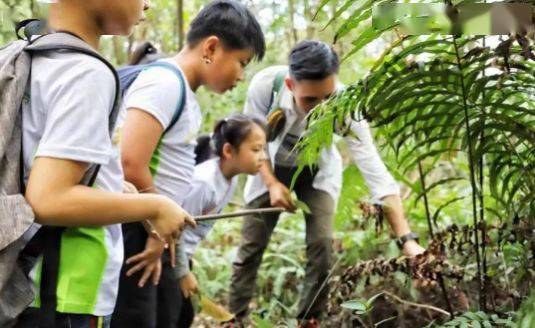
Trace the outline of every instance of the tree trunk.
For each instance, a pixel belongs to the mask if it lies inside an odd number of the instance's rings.
[[[294,19],[295,15],[295,1],[293,0],[289,0],[288,3],[289,14],[290,18],[291,32],[291,38],[292,42],[291,43],[291,47],[293,47],[298,42],[298,38],[297,31],[295,27],[295,23]]]
[[[113,47],[114,55],[118,65],[124,65],[126,62],[126,56],[125,52],[123,48],[122,41],[119,37],[113,37],[112,41],[113,45]]]
[[[304,17],[306,18],[307,24],[306,32],[307,34],[307,39],[314,39],[316,30],[315,26],[314,26],[316,22],[314,22],[313,18],[317,11],[315,4],[316,3],[311,0],[305,0],[304,3]]]
[[[178,42],[177,41],[178,46],[178,50],[181,50],[184,46],[185,41],[184,28],[184,15],[183,4],[184,6],[183,0],[177,0],[177,24],[178,24],[177,28]]]
[[[30,3],[30,7],[31,17],[33,18],[37,18],[37,13],[38,15],[35,4],[33,0],[31,0]]]
[[[135,37],[133,32],[128,38],[128,42],[127,51],[128,57],[130,60],[130,56],[132,55],[133,46],[135,41]]]

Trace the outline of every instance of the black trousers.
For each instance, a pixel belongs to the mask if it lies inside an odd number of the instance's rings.
[[[110,316],[104,317],[100,317],[84,314],[78,314],[62,313],[56,312],[56,317],[55,328],[86,328],[99,327],[108,328],[110,323]],[[40,310],[37,308],[28,308],[18,318],[14,328],[39,328],[41,323]]]
[[[181,328],[190,328],[193,323],[195,315],[195,311],[192,303],[191,298],[183,298],[183,301],[179,318],[178,326],[176,327]]]
[[[182,306],[182,296],[177,278],[170,264],[169,252],[165,251],[162,257],[162,272],[159,284],[155,286],[149,282],[142,288],[137,286],[142,275],[142,271],[129,277],[125,276],[129,268],[124,263],[121,273],[118,297],[111,324],[112,328],[134,327],[139,328],[177,328]],[[125,253],[125,260],[143,251],[148,236],[141,223],[122,224]]]
[[[195,311],[191,298],[185,298],[182,293],[181,295],[182,299],[182,305],[180,315],[179,317],[178,328],[188,328],[192,326],[195,316]],[[192,271],[193,268],[193,264],[190,258],[189,262],[189,266]]]

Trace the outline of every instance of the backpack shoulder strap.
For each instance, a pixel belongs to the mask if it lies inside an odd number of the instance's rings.
[[[16,24],[15,29],[15,34],[19,40],[25,40],[31,43],[32,37],[38,35],[47,34],[51,33],[50,29],[48,28],[46,20],[38,19],[32,18],[34,19],[27,19],[20,22]],[[21,30],[24,33],[21,36]]]
[[[49,34],[39,37],[26,47],[25,50],[31,53],[35,53],[47,51],[64,50],[85,54],[97,59],[103,63],[109,68],[113,75],[116,83],[116,89],[114,101],[114,110],[120,101],[120,88],[118,76],[114,66],[86,43],[82,40],[68,33],[59,32],[57,33]],[[114,119],[113,123],[115,123]]]
[[[110,134],[113,133],[120,106],[120,87],[119,78],[115,69],[111,63],[105,59],[97,52],[82,40],[70,34],[60,32],[41,36],[30,43],[24,50],[32,54],[49,51],[65,50],[84,54],[90,56],[99,60],[107,66],[114,76],[116,89],[113,108],[109,116],[109,128]],[[99,164],[92,169],[89,170],[83,180],[89,186],[93,185],[97,177],[100,168]]]
[[[284,82],[286,77],[288,73],[288,68],[285,67],[285,68],[278,71],[273,82],[271,98],[268,112],[268,116],[274,111],[276,110],[279,104],[280,100],[280,94],[284,86]]]
[[[186,83],[184,77],[182,73],[176,65],[163,61],[157,61],[150,64],[146,65],[145,69],[149,69],[153,67],[160,67],[165,68],[173,72],[179,78],[180,84],[180,97],[177,104],[174,114],[169,124],[163,133],[163,135],[170,131],[179,120],[184,110],[186,102]]]

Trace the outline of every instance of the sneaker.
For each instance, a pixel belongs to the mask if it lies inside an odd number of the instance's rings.
[[[313,318],[306,320],[307,319],[299,320],[298,321],[298,328],[320,328],[320,324],[319,320],[315,318]]]
[[[220,328],[245,328],[243,321],[241,319],[233,318],[232,320],[225,322],[221,323]]]

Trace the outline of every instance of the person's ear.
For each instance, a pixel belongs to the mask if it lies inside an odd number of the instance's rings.
[[[288,89],[293,92],[295,87],[295,82],[291,77],[287,77],[285,80],[285,84]]]
[[[227,142],[227,143],[224,144],[222,151],[223,158],[228,160],[228,159],[232,158],[232,157],[234,150],[231,144]]]
[[[212,63],[214,59],[213,59],[217,48],[220,44],[220,39],[216,36],[210,36],[204,40],[203,45],[202,53],[203,55],[203,60],[206,64],[210,64]]]

